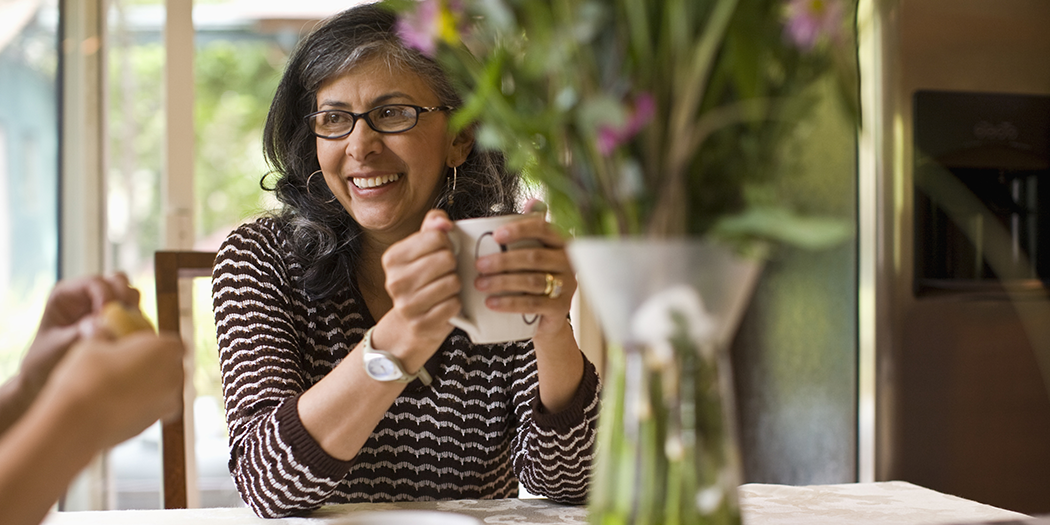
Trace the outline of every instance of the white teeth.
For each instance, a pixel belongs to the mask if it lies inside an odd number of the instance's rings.
[[[352,181],[355,186],[364,189],[373,188],[398,180],[401,175],[399,174],[391,174],[370,178],[353,178]]]

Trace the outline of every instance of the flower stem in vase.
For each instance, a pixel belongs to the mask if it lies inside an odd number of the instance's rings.
[[[603,383],[603,397],[602,420],[598,436],[598,449],[603,459],[596,463],[591,494],[591,506],[602,511],[590,513],[594,525],[626,525],[632,512],[632,502],[635,490],[634,481],[635,458],[631,441],[636,440],[637,427],[627,430],[625,416],[627,412],[627,398],[625,394],[627,379],[627,355],[621,346],[610,343],[607,349],[606,379]]]
[[[723,362],[717,348],[711,348],[700,352],[695,393],[697,401],[696,410],[698,439],[696,469],[699,485],[695,503],[701,514],[707,517],[704,523],[732,525],[741,523],[735,490],[738,482],[736,473],[737,465],[735,442],[727,408],[727,397],[732,395],[728,390],[727,376],[720,368],[729,364]]]
[[[677,496],[667,500],[666,523],[683,524],[700,523],[691,508],[695,508],[694,495],[697,494],[698,480],[694,466],[696,462],[696,411],[695,381],[697,354],[694,347],[688,339],[677,338],[670,345],[674,352],[674,362],[673,375],[677,380],[674,386],[674,403],[668,405],[673,408],[677,421],[675,434],[669,436],[665,452],[671,466],[668,481],[668,493]]]
[[[635,498],[636,519],[632,522],[637,525],[662,525],[662,502],[666,480],[666,462],[663,457],[663,450],[666,437],[667,419],[667,406],[662,403],[662,389],[660,376],[643,363],[639,363],[640,379],[638,420],[641,433],[635,457],[641,475],[636,488]],[[644,350],[637,348],[630,352],[640,356]]]
[[[598,525],[739,525],[740,516],[735,497],[736,479],[730,471],[737,466],[726,420],[725,393],[715,345],[691,340],[685,317],[672,314],[677,326],[674,335],[662,344],[610,346],[599,437],[599,454],[591,500],[591,523]]]

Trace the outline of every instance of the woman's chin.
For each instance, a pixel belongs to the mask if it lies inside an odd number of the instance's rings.
[[[374,236],[379,235],[386,237],[394,237],[398,240],[419,230],[421,223],[421,219],[417,220],[410,217],[406,213],[389,210],[369,209],[363,210],[359,209],[350,215],[366,233]]]

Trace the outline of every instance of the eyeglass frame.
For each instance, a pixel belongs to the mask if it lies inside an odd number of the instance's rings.
[[[411,130],[418,124],[420,114],[439,111],[450,111],[454,109],[454,106],[431,106],[427,107],[410,104],[384,104],[372,108],[362,113],[355,113],[350,111],[338,109],[331,109],[316,111],[305,116],[304,119],[310,132],[316,137],[331,140],[337,140],[350,135],[356,127],[357,120],[364,120],[369,127],[375,132],[383,134],[393,134],[402,133]],[[407,128],[395,131],[386,131],[378,129],[370,117],[369,114],[377,110],[392,106],[397,107],[408,107],[415,110],[415,122]],[[343,134],[334,136],[319,135],[311,124],[310,119],[316,116],[332,112],[341,113],[351,116],[352,120],[351,126],[347,132]]]

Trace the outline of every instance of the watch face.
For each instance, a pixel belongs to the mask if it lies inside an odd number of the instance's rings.
[[[366,363],[366,372],[373,378],[382,381],[389,381],[399,379],[402,374],[396,365],[390,360],[384,356],[378,355],[370,355]]]

